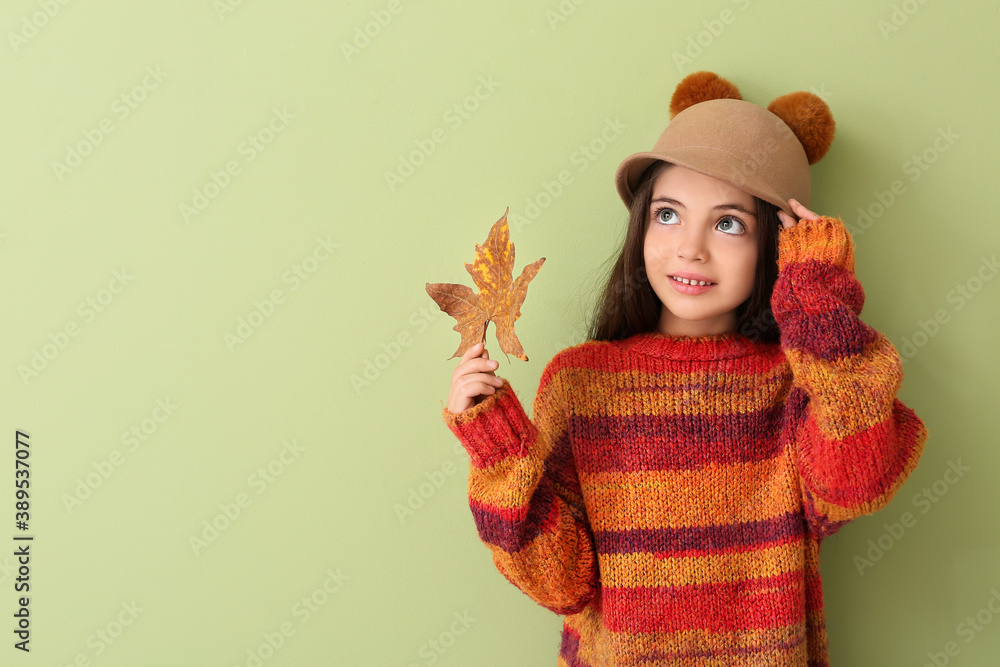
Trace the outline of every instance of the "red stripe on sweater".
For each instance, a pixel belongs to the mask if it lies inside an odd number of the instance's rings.
[[[843,440],[830,440],[821,431],[815,420],[807,420],[800,433],[802,473],[811,488],[825,500],[843,507],[852,508],[874,500],[883,494],[903,470],[916,444],[913,436],[896,432],[897,415],[912,411],[895,398],[893,412],[881,423]],[[888,450],[896,453],[892,459],[886,461],[885,454]],[[901,436],[906,444],[901,448],[898,440]],[[816,480],[825,480],[819,485]]]
[[[802,572],[798,571],[769,577],[733,582],[675,587],[637,588],[603,588],[603,619],[609,629],[618,632],[680,632],[693,629],[700,629],[719,632],[781,627],[802,622],[805,618],[803,580]]]
[[[611,373],[634,372],[631,362],[627,366],[622,363],[622,348],[627,346],[626,341],[590,341],[562,351],[551,360],[540,380],[540,389],[544,388],[555,375],[566,369],[580,368],[589,373]],[[722,360],[716,359],[701,360],[712,368],[713,374],[722,371],[733,374],[757,377],[768,373],[776,366],[787,363],[783,352],[777,344],[765,344],[753,342],[751,338],[746,338],[746,345],[752,345],[760,353]],[[668,367],[683,367],[688,370],[700,362],[686,357],[683,361],[664,357],[642,355],[650,372],[661,372]],[[691,350],[699,349],[693,344],[689,344]]]

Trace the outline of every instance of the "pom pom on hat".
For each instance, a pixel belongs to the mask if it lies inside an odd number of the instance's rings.
[[[775,98],[767,108],[785,122],[800,141],[806,153],[809,164],[815,164],[826,154],[833,140],[835,129],[835,123],[829,108],[821,98],[810,92],[798,91]]]
[[[656,161],[671,163],[708,175],[773,204],[791,215],[789,200],[794,198],[808,208],[811,190],[810,165],[820,160],[831,146],[836,127],[830,109],[820,97],[811,92],[799,91],[776,97],[767,108],[744,100],[735,85],[710,71],[699,71],[688,75],[676,86],[669,107],[670,121],[652,149],[628,156],[619,166],[615,175],[616,188],[626,207],[632,207],[635,189],[645,170]]]
[[[686,76],[677,86],[670,102],[669,113],[670,120],[689,107],[701,102],[716,99],[742,99],[740,92],[734,84],[712,72],[706,71],[699,71]]]

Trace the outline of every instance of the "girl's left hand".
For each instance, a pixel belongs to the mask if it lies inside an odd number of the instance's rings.
[[[789,204],[794,213],[801,219],[812,220],[817,220],[820,216],[805,207],[795,199],[789,199]],[[782,229],[787,229],[797,224],[798,220],[779,209],[778,215],[782,225]]]

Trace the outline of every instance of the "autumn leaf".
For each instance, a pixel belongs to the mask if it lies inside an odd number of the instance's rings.
[[[492,226],[484,245],[476,244],[474,263],[464,263],[479,289],[478,295],[467,285],[448,283],[426,283],[426,290],[443,311],[458,320],[453,329],[462,334],[462,340],[458,349],[450,358],[461,356],[475,343],[484,342],[488,324],[491,320],[496,328],[496,334],[501,350],[524,361],[528,360],[514,331],[514,323],[520,316],[520,307],[525,298],[528,284],[535,276],[544,261],[544,257],[524,267],[519,277],[512,281],[514,262],[514,247],[510,240],[507,219],[508,207],[502,217]]]

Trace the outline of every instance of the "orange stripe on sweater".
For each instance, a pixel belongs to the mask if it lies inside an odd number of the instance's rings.
[[[750,578],[780,575],[801,570],[804,564],[803,549],[800,538],[789,543],[743,551],[679,558],[661,558],[649,553],[609,554],[599,556],[603,586],[619,587],[657,587],[738,582]]]
[[[797,480],[782,457],[758,462],[690,470],[580,473],[583,494],[593,530],[616,530],[715,525],[719,524],[762,520],[801,509],[801,498]]]
[[[470,466],[468,482],[468,493],[470,500],[499,509],[514,509],[526,506],[541,476],[544,464],[541,458],[510,456],[499,461],[488,468],[480,469]]]
[[[880,335],[863,353],[830,362],[797,350],[785,351],[795,371],[795,384],[805,389],[811,395],[820,397],[822,403],[810,400],[810,409],[827,438],[842,439],[878,425],[891,413],[893,403],[902,380],[901,366],[897,358],[890,354],[891,343]],[[872,385],[880,385],[888,380],[891,390],[875,395],[870,389]],[[872,358],[877,358],[881,363],[870,363]],[[845,419],[844,415],[852,415],[855,419]]]
[[[779,384],[789,378],[789,368],[783,357],[780,362],[758,374],[718,373],[646,373],[639,371],[614,372],[585,369],[578,369],[573,372],[574,386],[577,392],[574,400],[575,414],[585,417],[596,416],[630,416],[640,414],[654,414],[659,416],[688,415],[712,416],[761,410],[786,400],[788,390],[769,396],[770,392],[761,391],[762,385]],[[662,400],[667,395],[673,400]]]

